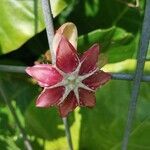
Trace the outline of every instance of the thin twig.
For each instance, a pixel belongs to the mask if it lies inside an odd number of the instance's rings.
[[[27,150],[32,150],[31,144],[30,143],[28,139],[27,140],[27,136],[22,126],[16,113],[11,103],[7,98],[4,91],[3,92],[2,86],[2,82],[0,79],[0,91],[1,95],[3,98],[3,99],[7,105],[16,123],[21,133],[23,138],[24,144]]]
[[[127,122],[125,131],[123,140],[122,149],[123,150],[127,150],[128,143],[129,137],[131,131],[132,123],[134,118],[137,102],[139,92],[140,88],[140,86],[143,74],[145,61],[147,53],[150,37],[150,26],[149,28],[150,22],[150,0],[146,0],[146,5],[144,19],[142,30],[142,32],[140,42],[138,55],[137,66],[134,79],[133,82],[133,86],[132,91],[130,104],[128,114]]]

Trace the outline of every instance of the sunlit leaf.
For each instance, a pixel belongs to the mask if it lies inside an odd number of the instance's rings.
[[[41,5],[41,0],[1,0],[0,8],[0,54],[4,54],[14,50],[18,48],[28,40],[36,34],[42,31],[45,27],[43,19],[43,17]],[[67,3],[63,0],[51,0],[51,3],[54,17],[60,13],[67,5]]]
[[[101,53],[103,52],[107,55],[109,64],[110,63],[113,62],[121,61],[130,58],[132,58],[136,50],[137,46],[138,39],[131,34],[120,28],[116,27],[112,27],[112,28],[101,30],[103,29],[100,29],[96,30],[84,35],[79,37],[79,49],[83,51],[90,47],[91,45],[95,43],[99,43],[100,45],[100,49]]]

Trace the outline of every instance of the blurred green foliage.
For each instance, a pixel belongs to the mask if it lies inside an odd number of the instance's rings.
[[[103,68],[107,71],[116,72],[133,72],[135,68],[135,61],[141,30],[145,0],[140,1],[140,5],[136,8],[134,0],[127,1],[125,0],[87,0],[83,1],[77,0],[65,0],[60,2],[56,1],[57,5],[60,4],[60,7],[53,5],[58,10],[56,14],[61,13],[54,19],[54,23],[56,30],[63,22],[71,21],[76,24],[79,32],[78,48],[81,53],[90,47],[94,43],[99,43],[101,46],[101,51],[108,59],[108,64]],[[126,81],[111,81],[96,92],[97,102],[96,107],[90,110],[85,108],[77,110],[69,115],[69,122],[71,129],[73,144],[75,150],[120,150],[127,114],[131,91],[132,82]],[[48,48],[46,34],[44,28],[44,24],[40,4],[40,0],[20,1],[16,0],[12,1],[8,0],[2,0],[1,4],[0,15],[0,64],[21,65],[32,65]],[[0,88],[5,96],[12,104],[20,120],[22,125],[25,129],[34,149],[43,150],[65,150],[68,148],[63,124],[55,108],[47,109],[40,109],[35,107],[35,100],[41,90],[36,84],[25,75],[17,73],[4,73],[0,72]],[[150,145],[149,141],[150,135],[150,113],[149,109],[150,105],[150,94],[149,96],[150,85],[146,83],[142,83],[136,114],[129,144],[129,150],[145,150],[150,149]],[[0,93],[0,150],[13,150],[24,149],[23,140],[12,116],[3,99],[2,93]],[[148,74],[150,71],[150,48],[147,56],[148,60],[146,64],[145,70]],[[34,16],[36,12],[39,16]],[[133,4],[132,7],[128,4]],[[65,6],[66,8],[62,11]]]

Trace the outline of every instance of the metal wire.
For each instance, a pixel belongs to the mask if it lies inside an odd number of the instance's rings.
[[[142,32],[140,42],[138,54],[137,61],[137,65],[135,75],[133,81],[133,85],[131,97],[131,101],[130,102],[128,114],[126,126],[123,140],[122,149],[123,150],[127,150],[129,138],[130,133],[135,112],[137,103],[138,96],[140,88],[140,86],[142,78],[144,67],[146,57],[148,48],[150,37],[150,0],[146,0],[146,5],[144,17],[144,20],[142,28]]]
[[[134,75],[132,74],[118,73],[112,73],[111,76],[112,74],[112,79],[117,80],[127,80],[132,81],[134,79]],[[143,75],[141,79],[141,81],[146,82],[150,82],[150,76],[148,75]]]
[[[2,72],[6,72],[19,73],[25,73],[25,71],[26,67],[24,66],[19,66],[5,65],[0,65],[0,71]]]
[[[54,36],[54,31],[53,20],[51,8],[50,4],[50,0],[42,0],[42,5],[43,11],[45,22],[47,35],[49,47],[52,58],[52,62],[54,65],[55,61],[55,56],[54,52],[52,48],[52,43]]]
[[[56,60],[55,55],[55,54],[52,48],[52,43],[54,36],[54,31],[53,20],[52,13],[51,9],[50,2],[49,0],[42,0],[42,4],[43,12],[45,20],[46,29],[48,40],[50,51],[52,58],[52,62],[54,65]],[[63,118],[63,121],[65,128],[66,135],[68,143],[69,149],[69,150],[73,150],[72,142],[71,137],[69,126],[67,120],[67,118]]]
[[[20,73],[25,73],[25,68],[27,67],[23,66],[18,66],[4,65],[0,65],[0,72],[5,72]],[[112,79],[117,80],[127,80],[132,81],[134,79],[134,75],[133,74],[121,73],[111,73],[112,77]],[[141,81],[146,82],[150,82],[150,76],[148,75],[143,75]]]

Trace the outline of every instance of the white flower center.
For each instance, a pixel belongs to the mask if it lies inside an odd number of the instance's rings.
[[[65,73],[60,70],[57,68],[56,68],[63,77],[63,80],[57,84],[46,88],[48,89],[55,88],[60,86],[64,86],[65,87],[65,91],[62,98],[61,97],[60,103],[62,103],[66,98],[71,91],[73,91],[76,97],[78,103],[79,105],[79,93],[78,89],[81,88],[85,89],[86,90],[92,91],[94,90],[90,88],[81,82],[83,81],[83,80],[94,74],[97,70],[96,68],[94,71],[93,71],[87,74],[81,76],[80,74],[79,76],[79,72],[81,65],[81,63],[80,63],[75,71],[71,73]]]
[[[73,75],[68,75],[64,80],[64,81],[66,84],[66,86],[64,86],[71,90],[74,90],[78,85],[80,81],[81,80],[77,79],[79,78]]]

